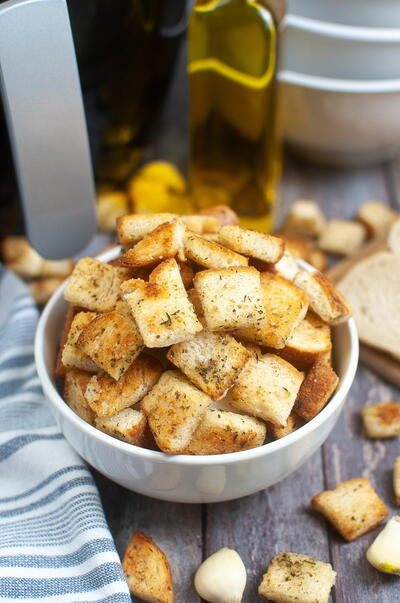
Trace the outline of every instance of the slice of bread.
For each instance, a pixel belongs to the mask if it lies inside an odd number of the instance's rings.
[[[390,438],[400,436],[400,404],[392,401],[387,401],[365,406],[361,410],[361,414],[364,426],[365,432],[368,437],[377,439],[382,438]]]
[[[172,220],[178,217],[176,214],[170,213],[153,213],[149,214],[128,214],[120,217],[116,220],[118,240],[120,244],[130,244],[135,243],[151,232],[161,224]]]
[[[348,220],[330,220],[322,232],[318,242],[319,247],[324,251],[329,253],[346,256],[352,255],[359,250],[365,241],[366,237],[366,228],[359,222]]]
[[[332,348],[331,333],[330,327],[316,315],[312,312],[308,312],[305,318],[302,320],[286,343],[285,347],[279,351],[279,355],[300,370],[306,370],[322,356],[324,357],[330,353]]]
[[[319,206],[315,201],[302,199],[298,199],[292,203],[290,209],[283,226],[282,231],[284,234],[293,236],[311,238],[319,236],[327,222]]]
[[[351,308],[347,302],[330,281],[321,273],[317,271],[311,273],[304,270],[300,270],[295,277],[294,284],[304,291],[309,296],[310,308],[328,324],[339,324],[346,321],[352,314]]]
[[[69,407],[83,420],[90,424],[94,423],[95,414],[85,400],[84,395],[89,381],[93,375],[91,373],[77,369],[70,369],[66,372],[64,384],[64,398]]]
[[[188,231],[184,238],[184,253],[188,258],[203,267],[212,269],[223,268],[234,266],[247,266],[249,262],[247,258],[215,242],[205,238],[192,232]]]
[[[128,443],[142,447],[146,446],[148,438],[146,431],[147,423],[144,412],[130,408],[126,408],[109,417],[100,416],[96,416],[95,423],[95,427],[111,436]]]
[[[339,380],[338,376],[330,366],[324,361],[317,360],[308,372],[300,387],[294,409],[297,415],[306,420],[310,420],[318,414],[323,409],[337,387]]]
[[[266,262],[275,263],[282,257],[285,245],[282,239],[268,234],[242,228],[239,226],[226,225],[221,227],[218,234],[221,244],[226,246],[234,251],[249,257],[253,257]]]
[[[85,257],[78,261],[71,274],[64,292],[64,299],[89,310],[97,312],[105,312],[113,309],[117,300],[119,293],[119,288],[122,280],[117,268],[110,265],[89,257]]]
[[[400,327],[399,304],[400,278],[400,257],[388,251],[381,251],[362,260],[351,268],[338,284],[339,289],[352,308],[358,331],[359,336],[362,342],[392,354],[395,358],[400,359]]]
[[[139,267],[161,262],[163,260],[174,257],[178,254],[183,260],[183,241],[185,230],[185,226],[179,218],[168,222],[163,223],[146,235],[139,241],[120,258],[120,262],[122,266],[126,266]]]
[[[100,370],[96,363],[82,350],[78,344],[78,342],[81,332],[96,318],[97,314],[93,312],[78,312],[72,319],[68,335],[61,354],[61,360],[64,367],[73,368],[77,368],[91,372],[97,372]]]

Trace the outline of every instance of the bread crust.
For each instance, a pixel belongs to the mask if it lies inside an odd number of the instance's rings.
[[[332,368],[323,361],[317,360],[310,369],[300,387],[294,408],[296,414],[307,421],[315,417],[326,405],[336,388],[339,382],[339,378]]]

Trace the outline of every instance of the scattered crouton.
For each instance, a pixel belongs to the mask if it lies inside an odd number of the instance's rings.
[[[203,331],[189,341],[172,345],[166,357],[184,373],[189,380],[214,400],[221,398],[236,380],[242,368],[250,357],[250,353],[230,335]]]
[[[371,438],[377,439],[382,438],[392,438],[400,435],[400,404],[392,401],[387,401],[365,406],[361,409],[361,413],[366,435]]]
[[[395,461],[394,467],[393,478],[393,485],[395,497],[397,505],[399,505],[400,507],[400,456],[398,456]]]
[[[135,243],[141,239],[163,223],[168,222],[177,218],[176,214],[170,213],[151,213],[149,214],[129,214],[121,216],[117,219],[117,232],[119,244],[130,244]]]
[[[319,247],[324,251],[329,253],[346,256],[352,255],[361,248],[365,241],[366,237],[366,229],[361,223],[349,220],[330,220],[322,232],[318,242]]]
[[[261,274],[260,280],[261,284],[263,305],[265,312],[265,317],[254,326],[235,330],[235,335],[244,340],[261,345],[278,349],[284,348],[287,341],[292,335],[306,315],[308,307],[308,298],[307,294],[290,282],[278,275],[265,272]]]
[[[366,478],[355,478],[339,484],[335,490],[322,492],[314,496],[311,501],[312,506],[326,517],[341,534],[345,540],[352,541],[376,527],[387,517],[388,513],[386,506],[373,489]]]
[[[230,391],[230,400],[233,407],[238,410],[247,414],[261,418],[281,427],[285,427],[294,404],[304,376],[291,365],[276,355],[266,353],[261,359],[251,358],[243,369],[235,385]]]
[[[147,443],[147,435],[146,431],[147,423],[146,419],[142,411],[130,408],[126,408],[109,417],[97,416],[95,420],[95,427],[107,434],[118,439],[137,446],[144,447]]]
[[[28,285],[29,290],[35,302],[40,306],[45,305],[50,298],[60,286],[64,281],[64,277],[46,277],[31,281]]]
[[[316,315],[310,311],[296,328],[289,339],[287,340],[284,348],[280,350],[279,355],[300,370],[306,370],[322,356],[324,357],[331,352],[332,347],[331,332],[330,327]]]
[[[189,215],[185,216],[182,216],[182,220],[188,230],[201,235],[205,232],[216,232],[220,228],[220,224],[218,220],[214,216],[204,215]]]
[[[141,400],[157,382],[162,372],[162,366],[157,360],[145,354],[141,354],[117,382],[111,377],[105,373],[101,373],[92,377],[89,382],[85,394],[85,398],[89,405],[96,414],[108,417],[113,415],[125,408],[132,406]]]
[[[73,317],[66,341],[64,345],[61,357],[62,364],[66,367],[71,368],[77,368],[91,372],[98,372],[99,368],[87,354],[79,347],[78,342],[79,337],[83,329],[86,327],[96,318],[97,314],[92,312],[79,312]]]
[[[212,402],[211,398],[196,388],[178,371],[165,371],[158,382],[142,401],[141,407],[146,416],[152,433],[159,448],[164,452],[172,454],[183,453],[189,444],[208,407]]]
[[[196,274],[194,278],[194,285],[199,294],[204,316],[208,329],[212,331],[224,331],[247,327],[257,327],[265,316],[265,310],[262,301],[262,293],[260,281],[260,273],[253,267],[242,266],[202,271]]]
[[[289,251],[285,250],[283,255],[281,259],[273,266],[275,272],[284,278],[292,282],[299,271],[299,267],[294,255]]]
[[[337,375],[332,368],[323,361],[317,360],[308,372],[300,387],[294,409],[299,416],[308,421],[313,418],[323,409],[337,387],[339,380]]]
[[[120,260],[121,265],[126,266],[140,267],[150,265],[178,255],[183,259],[183,239],[185,231],[185,226],[179,218],[168,222],[163,223],[146,235],[122,256]]]
[[[282,257],[284,250],[284,243],[282,239],[268,234],[246,229],[239,226],[232,226],[228,225],[220,228],[219,237],[221,243],[236,252],[270,263],[276,263]]]
[[[365,203],[360,207],[357,216],[358,220],[365,226],[369,235],[373,237],[383,234],[383,235],[387,233],[397,214],[388,206],[379,201],[373,200]]]
[[[71,259],[55,260],[47,260],[40,256],[31,246],[26,238],[22,236],[6,236],[1,243],[1,251],[4,263],[8,268],[20,276],[24,278],[55,277],[67,277],[72,270],[73,264]]]
[[[336,573],[332,568],[331,564],[319,561],[305,555],[294,553],[280,553],[272,558],[258,590],[260,595],[277,603],[328,603],[331,590],[335,583]]]
[[[288,435],[292,433],[302,426],[304,422],[295,412],[291,412],[284,427],[271,423],[267,423],[267,430],[268,434],[274,439],[279,439]]]
[[[99,193],[96,199],[96,211],[98,226],[100,231],[107,232],[115,231],[117,218],[129,212],[129,202],[126,192],[115,190],[113,191],[106,191]]]
[[[70,369],[66,371],[64,386],[64,398],[69,407],[82,419],[88,423],[93,424],[95,416],[94,413],[87,403],[84,397],[87,385],[93,374],[77,369]]]
[[[300,270],[295,277],[294,284],[304,291],[309,297],[311,309],[325,321],[329,324],[338,324],[347,320],[352,314],[351,310],[344,298],[328,279],[324,275],[317,271],[311,273],[304,270]]]
[[[64,297],[67,301],[96,312],[105,312],[113,309],[117,300],[121,279],[118,273],[118,269],[110,265],[89,257],[84,257],[75,266],[66,286],[64,293]]]
[[[239,217],[229,206],[225,205],[217,205],[211,207],[205,208],[197,212],[199,216],[200,215],[206,215],[211,216],[216,218],[221,226],[230,224],[233,225],[239,224]]]
[[[187,454],[202,455],[225,454],[245,450],[259,446],[264,443],[266,432],[266,428],[265,423],[254,418],[232,412],[225,411],[220,409],[207,409],[203,418],[200,424],[197,428],[185,452]]]
[[[311,200],[298,199],[292,203],[284,224],[282,228],[282,232],[287,235],[310,238],[318,237],[321,233],[325,226],[326,220],[318,204]]]
[[[144,347],[143,340],[133,318],[129,318],[115,311],[112,311],[98,316],[87,325],[82,331],[78,339],[78,345],[83,352],[92,359],[95,364],[106,372],[117,381],[123,375]]]
[[[150,348],[167,346],[190,339],[198,332],[202,330],[202,326],[197,317],[193,307],[189,300],[183,284],[178,265],[174,259],[169,259],[158,265],[149,278],[149,283],[138,279],[132,279],[122,283],[121,290],[125,300],[128,304],[135,319],[146,346]]]
[[[166,556],[150,537],[141,532],[135,532],[132,537],[131,541],[127,547],[124,554],[122,565],[128,585],[130,591],[133,596],[152,603],[174,603],[173,584],[171,570]]]
[[[187,232],[184,238],[184,250],[185,254],[189,259],[206,268],[223,268],[233,266],[248,266],[248,259],[241,255],[215,242],[208,240],[201,236],[191,232]]]

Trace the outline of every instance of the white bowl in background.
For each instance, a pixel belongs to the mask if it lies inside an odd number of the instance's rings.
[[[134,446],[111,437],[83,421],[67,405],[58,392],[54,375],[55,361],[67,305],[63,298],[64,285],[57,290],[44,309],[38,324],[35,340],[35,356],[38,373],[46,396],[62,432],[71,445],[87,462],[113,481],[131,490],[156,498],[178,502],[203,503],[217,502],[242,497],[265,488],[283,479],[299,467],[318,449],[328,436],[335,424],[354,378],[358,360],[358,340],[354,319],[334,328],[334,350],[335,366],[340,378],[338,389],[327,405],[315,418],[292,434],[281,439],[247,451],[215,456],[196,456],[170,455]],[[116,257],[120,249],[114,249],[100,256],[100,260],[107,261]],[[301,264],[308,269],[313,270],[309,265]]]
[[[365,27],[392,28],[400,28],[400,2],[397,0],[376,0],[288,0],[287,12],[293,14],[319,20],[335,23]]]
[[[293,150],[307,159],[320,163],[335,165],[358,165],[378,162],[391,159],[400,153],[400,80],[357,81],[323,78],[286,71],[281,71],[279,76],[285,119],[285,139]]]
[[[400,78],[400,29],[379,29],[348,26],[310,19],[290,14],[285,17],[283,32],[283,49],[281,65],[284,70],[311,75],[331,78],[361,80],[395,79]]]

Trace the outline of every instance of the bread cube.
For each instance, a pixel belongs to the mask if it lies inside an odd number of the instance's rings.
[[[129,589],[132,595],[142,600],[152,603],[174,603],[172,575],[167,558],[163,552],[150,537],[141,532],[135,532],[123,556],[122,565]]]
[[[365,406],[361,410],[361,414],[366,434],[368,437],[377,439],[382,438],[390,438],[400,436],[400,404],[392,401],[387,401]]]
[[[129,214],[119,217],[116,222],[118,239],[119,243],[124,244],[130,244],[135,243],[151,232],[161,224],[173,220],[178,217],[175,213],[163,213],[137,214]]]
[[[159,381],[145,397],[142,401],[141,407],[145,414],[152,433],[159,448],[164,452],[172,454],[183,453],[189,444],[198,426],[203,419],[206,409],[212,402],[211,398],[196,388],[178,371],[165,371]]]
[[[332,368],[323,361],[317,360],[307,374],[300,387],[294,409],[297,415],[308,421],[315,417],[324,407],[334,392],[339,382],[339,378]]]
[[[308,296],[297,287],[290,282],[276,274],[266,272],[261,274],[261,280],[262,298],[265,315],[263,319],[258,321],[256,326],[235,330],[235,335],[244,340],[268,347],[279,349],[283,348],[306,315],[308,307]]]
[[[373,200],[365,203],[360,207],[357,216],[358,220],[364,225],[367,231],[370,236],[377,236],[380,234],[386,234],[395,219],[397,214],[388,206],[379,201]]]
[[[301,289],[308,295],[311,309],[323,320],[329,324],[339,324],[346,321],[352,315],[352,311],[343,297],[328,279],[324,275],[317,271],[311,273],[304,270],[300,270],[295,277],[294,284]]]
[[[310,311],[296,328],[290,338],[286,341],[286,345],[279,353],[279,355],[300,370],[306,370],[320,358],[330,354],[332,347],[331,334],[330,327],[316,315]]]
[[[47,303],[50,298],[60,286],[64,281],[64,277],[47,277],[33,280],[28,284],[28,286],[30,293],[34,300],[39,306],[43,306]]]
[[[337,220],[335,219],[328,222],[321,234],[318,244],[321,249],[326,252],[339,255],[350,256],[360,249],[364,243],[366,238],[366,229],[361,223],[349,220]]]
[[[272,558],[258,590],[259,594],[276,603],[328,603],[331,590],[335,583],[336,573],[332,568],[331,564],[319,561],[305,555],[296,553],[280,553]]]
[[[187,216],[182,216],[182,220],[188,230],[201,235],[205,232],[216,232],[220,228],[220,224],[217,218],[213,216],[205,215],[185,215]]]
[[[93,374],[77,369],[70,369],[66,372],[64,384],[64,398],[69,407],[82,419],[88,423],[93,424],[95,416],[94,413],[87,403],[84,397],[87,385]]]
[[[62,361],[62,355],[65,344],[66,343],[71,326],[74,317],[81,309],[77,306],[69,303],[65,317],[58,350],[55,369],[55,375],[58,377],[65,377],[67,369],[64,365]]]
[[[275,439],[279,439],[288,435],[295,431],[304,424],[303,420],[294,412],[292,411],[288,418],[285,426],[284,427],[271,423],[267,423],[267,431],[268,435]]]
[[[226,246],[234,251],[247,256],[253,257],[266,262],[275,263],[283,256],[285,244],[282,239],[268,234],[247,229],[236,226],[226,225],[228,226],[222,226],[218,233],[221,244]]]
[[[130,408],[126,408],[109,417],[100,416],[96,416],[95,421],[95,427],[107,434],[118,439],[137,446],[145,447],[148,439],[146,431],[147,423],[146,419],[142,411]]]
[[[98,372],[99,368],[93,360],[82,350],[78,344],[79,337],[84,328],[86,327],[96,318],[97,314],[92,312],[79,312],[73,317],[66,341],[62,350],[61,359],[63,366],[70,368],[77,368],[91,372]]]
[[[117,381],[123,375],[142,350],[144,346],[142,338],[133,317],[128,317],[116,311],[112,311],[98,316],[87,325],[81,332],[78,339],[78,346],[84,353],[92,359],[95,364],[106,372]]]
[[[225,331],[248,327],[258,327],[265,317],[265,311],[262,301],[262,294],[259,271],[252,267],[232,267],[215,270],[208,270],[197,273],[193,279],[195,288],[199,294],[204,316],[209,331]]]
[[[239,224],[239,217],[229,206],[221,204],[205,208],[197,212],[198,215],[206,216],[211,216],[216,218],[221,226],[225,225],[230,224],[234,225]]]
[[[182,371],[191,382],[207,394],[214,400],[221,398],[236,380],[242,368],[250,357],[250,353],[242,345],[229,335],[202,331],[189,341],[172,345],[166,357]]]
[[[292,203],[284,224],[282,230],[286,234],[301,237],[317,237],[322,231],[326,223],[326,220],[318,204],[314,201],[310,200],[298,199]]]
[[[8,268],[23,278],[53,277],[66,278],[72,271],[73,264],[71,259],[51,260],[43,259],[31,246],[26,238],[22,236],[5,236],[1,243],[1,251],[4,262]]]
[[[376,527],[387,517],[388,513],[386,506],[373,489],[366,478],[355,478],[339,484],[335,490],[322,492],[314,496],[311,501],[313,508],[323,514],[334,527],[338,530],[345,540],[352,541]]]
[[[260,446],[264,443],[266,432],[266,426],[263,422],[251,417],[219,409],[207,409],[201,422],[194,434],[185,452],[189,454],[197,455],[222,454],[236,452]]]
[[[70,276],[64,293],[64,297],[67,301],[96,312],[104,312],[112,310],[117,300],[121,279],[118,273],[118,269],[110,265],[89,257],[85,257],[78,261]]]
[[[258,417],[281,427],[285,427],[294,404],[304,376],[292,366],[278,356],[271,354],[266,354],[259,359],[251,358],[243,369],[235,385],[230,391],[230,402],[235,409],[250,415]]]
[[[127,250],[120,260],[121,265],[126,266],[138,267],[150,265],[178,255],[183,259],[183,239],[185,231],[185,227],[181,220],[176,219],[169,222],[163,223],[144,237],[131,248]]]
[[[101,373],[92,377],[87,386],[85,394],[85,398],[91,409],[98,415],[109,417],[114,415],[121,410],[134,405],[142,399],[147,393],[157,382],[162,373],[162,366],[157,360],[145,354],[141,354],[133,363],[118,381],[116,381],[106,373]]]
[[[224,268],[232,266],[248,266],[248,259],[241,255],[213,241],[208,240],[203,237],[192,232],[188,231],[184,238],[184,250],[186,257],[198,264],[206,268],[215,269],[220,268]]]
[[[282,277],[292,282],[299,271],[299,267],[294,255],[289,251],[285,250],[283,255],[280,259],[274,266],[274,271]]]
[[[146,346],[150,348],[163,347],[191,339],[196,333],[202,330],[202,326],[197,317],[193,307],[189,300],[183,284],[178,265],[173,258],[160,264],[151,274],[148,282],[138,279],[132,279],[124,282],[121,286],[122,295],[130,308]]]
[[[307,261],[309,261],[311,252],[315,249],[315,245],[313,241],[304,238],[293,236],[289,236],[285,234],[281,233],[276,233],[276,236],[280,238],[284,241],[285,245],[285,250],[289,252],[293,257]]]

